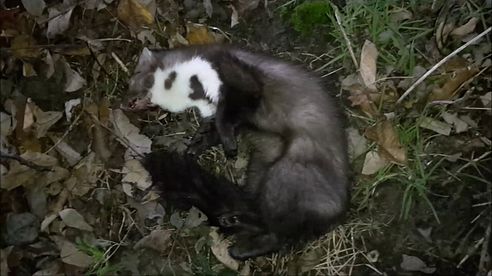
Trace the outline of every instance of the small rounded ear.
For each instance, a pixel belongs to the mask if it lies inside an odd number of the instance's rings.
[[[141,69],[148,67],[155,63],[154,60],[155,58],[153,52],[146,47],[142,50],[142,52],[139,58],[135,71],[145,71]]]

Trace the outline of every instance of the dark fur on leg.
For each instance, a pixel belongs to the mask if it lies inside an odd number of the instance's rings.
[[[189,143],[186,153],[188,155],[196,157],[200,156],[203,153],[209,148],[216,145],[220,145],[221,141],[216,128],[214,119],[208,118],[206,119],[202,119],[199,127],[194,134]]]
[[[276,234],[272,233],[262,233],[255,235],[250,235],[238,236],[237,242],[229,248],[229,254],[234,258],[238,260],[246,260],[253,257],[264,255],[280,250],[282,245]]]
[[[179,154],[175,152],[163,151],[159,151],[148,154],[144,161],[144,166],[151,174],[153,183],[162,190],[162,196],[165,201],[170,203],[179,208],[186,209],[194,206],[203,212],[208,218],[211,225],[227,228],[233,232],[250,232],[262,228],[262,223],[259,218],[258,212],[252,203],[252,199],[238,187],[233,183],[222,177],[217,177],[206,171],[194,160],[192,156]]]

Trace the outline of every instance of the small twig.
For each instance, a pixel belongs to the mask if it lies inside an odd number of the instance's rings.
[[[468,89],[464,94],[463,96],[454,100],[436,100],[429,103],[432,105],[446,105],[457,104],[463,102],[468,99],[469,99],[473,91],[472,89]]]
[[[331,6],[334,8],[335,13],[335,17],[338,25],[341,31],[348,48],[350,55],[355,66],[358,71],[359,68],[358,62],[353,51],[351,42],[350,41],[342,25],[341,19],[340,17],[340,13],[338,9],[339,8],[334,5]]]
[[[221,34],[230,42],[232,42],[231,35],[225,32],[221,29],[217,27],[211,26],[209,24],[208,28],[219,32]]]
[[[465,169],[470,166],[474,163],[478,162],[482,160],[486,157],[492,153],[492,151],[489,151],[482,154],[482,155],[476,158],[471,159],[470,161],[461,167],[456,171],[456,174],[458,174]]]
[[[486,231],[485,238],[481,252],[480,256],[479,267],[477,274],[477,276],[480,275],[485,275],[487,272],[487,265],[491,263],[490,255],[490,251],[489,244],[490,246],[491,229],[491,225],[489,222],[489,224]]]
[[[19,163],[23,165],[31,168],[38,171],[52,171],[52,169],[48,167],[39,165],[36,164],[31,161],[25,159],[20,156],[12,154],[8,154],[1,152],[0,153],[0,159],[10,159],[18,161]]]
[[[112,52],[111,51],[111,55],[113,58],[115,60],[125,73],[129,74],[129,70],[128,69],[117,55],[116,53]]]
[[[112,41],[121,41],[128,42],[130,43],[134,41],[132,40],[118,37],[116,38],[105,38],[93,39],[90,41],[97,41],[101,42]]]
[[[398,79],[411,79],[415,77],[411,76],[392,76],[390,77],[384,77],[376,80],[375,83],[378,83],[383,82],[387,80]]]
[[[491,262],[491,242],[490,242],[492,226],[491,222],[492,218],[491,211],[490,213],[492,206],[490,205],[484,210],[487,210],[489,215],[488,218],[488,225],[485,233],[484,242],[481,252],[477,275],[485,275],[487,272],[488,268],[490,272]],[[492,184],[489,182],[487,185],[487,191],[489,202],[492,201]]]
[[[321,78],[324,78],[333,74],[345,68],[343,67],[339,67],[341,68],[336,69],[321,76]]]
[[[483,243],[485,238],[481,238],[473,247],[469,252],[469,253],[465,255],[463,259],[460,261],[456,267],[458,268],[462,267],[460,266],[469,259],[469,257],[473,255]]]
[[[76,125],[80,118],[82,114],[82,112],[80,112],[64,133],[59,139],[56,143],[43,153],[45,154],[49,153],[51,151],[59,145],[66,137],[72,130],[75,125]]]
[[[91,54],[91,55],[104,73],[112,80],[117,84],[118,83],[116,79],[114,79],[114,78],[99,61],[96,54],[95,54],[90,45],[89,42],[86,41],[87,48],[88,48]]]
[[[451,53],[445,57],[436,64],[423,75],[405,91],[403,95],[397,100],[396,104],[400,104],[411,92],[429,76],[441,66],[444,64],[453,57],[459,53],[467,47],[472,44],[487,34],[492,30],[492,27],[490,27],[484,31],[463,45],[455,50]]]

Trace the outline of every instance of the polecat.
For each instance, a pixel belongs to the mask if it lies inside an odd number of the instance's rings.
[[[236,149],[236,131],[243,131],[254,147],[248,167],[245,189],[231,193],[230,198],[247,198],[246,213],[254,213],[253,223],[249,224],[240,219],[231,219],[235,207],[228,203],[227,210],[222,216],[229,223],[247,226],[236,231],[237,240],[228,251],[235,259],[244,259],[269,253],[297,243],[318,237],[330,231],[346,211],[349,199],[348,164],[345,133],[341,123],[341,112],[336,101],[322,86],[319,78],[295,65],[264,55],[252,53],[235,47],[218,45],[183,48],[165,51],[144,49],[130,83],[130,90],[139,95],[130,102],[131,109],[142,109],[153,104],[172,112],[180,112],[191,107],[197,107],[202,117],[215,117],[215,127],[225,151],[232,155]],[[227,190],[218,198],[205,196],[213,188],[213,182],[202,187],[188,192],[204,201],[222,201],[229,196]],[[157,178],[169,168],[163,167],[150,167],[150,173]],[[194,180],[192,176],[183,175],[182,185]]]

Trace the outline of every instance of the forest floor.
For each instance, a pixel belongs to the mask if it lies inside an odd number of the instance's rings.
[[[492,137],[491,0],[469,0],[442,1],[350,0],[336,7],[327,1],[161,0],[4,0],[0,12],[0,73],[1,149],[0,218],[0,275],[239,275],[491,275]],[[194,109],[178,115],[159,110],[128,114],[117,107],[143,47],[174,48],[194,44],[231,42],[301,64],[319,74],[344,107],[353,174],[352,200],[348,218],[335,230],[301,250],[287,255],[274,254],[245,262],[234,261],[227,254],[228,241],[206,224],[206,218],[194,208],[186,212],[176,210],[160,201],[139,162],[132,157],[158,148],[185,149],[199,125]],[[242,185],[248,158],[246,150],[241,143],[238,157],[227,160],[220,147],[212,148],[200,156],[200,164]]]

